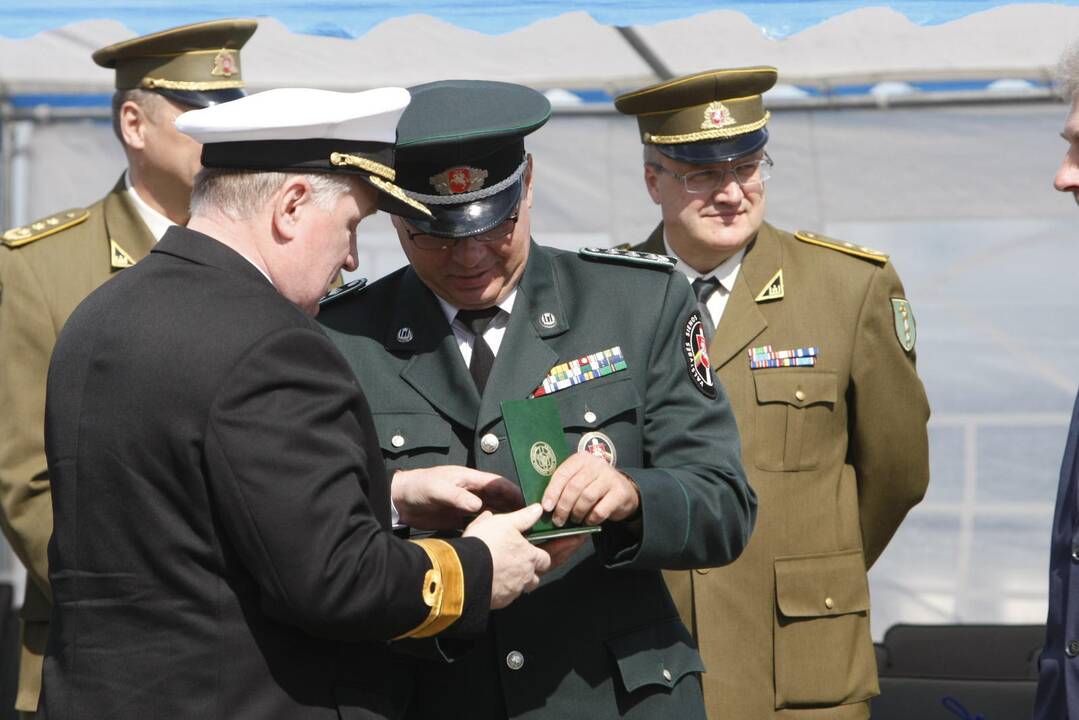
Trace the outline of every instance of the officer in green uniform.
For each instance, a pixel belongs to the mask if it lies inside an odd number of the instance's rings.
[[[684,620],[693,629],[708,671],[703,678],[709,717],[714,720],[811,719],[844,720],[869,717],[868,699],[879,693],[870,631],[867,570],[882,552],[910,508],[922,499],[928,482],[927,399],[915,369],[915,321],[890,258],[880,253],[803,230],[791,235],[764,222],[765,185],[774,164],[766,152],[768,114],[761,96],[777,81],[774,67],[705,71],[617,97],[616,108],[637,117],[645,152],[644,176],[649,194],[662,209],[662,223],[638,249],[671,255],[691,281],[703,315],[715,330],[709,356],[731,400],[743,441],[743,461],[761,506],[755,533],[740,560],[724,568],[667,574]]]
[[[46,371],[57,335],[74,308],[96,287],[145,256],[170,225],[186,223],[193,178],[200,168],[201,145],[176,130],[173,121],[181,112],[244,96],[239,50],[257,28],[254,20],[217,20],[181,27],[113,44],[92,54],[95,63],[116,70],[116,92],[113,98],[113,128],[127,155],[128,169],[106,197],[89,207],[67,210],[3,233],[0,239],[0,408],[0,495],[4,534],[29,573],[22,613],[22,651],[17,709],[25,713],[36,712],[50,607],[46,548],[52,531],[52,515],[43,434]]]
[[[412,102],[398,126],[397,183],[434,213],[430,220],[393,219],[409,264],[369,287],[326,304],[318,317],[351,364],[367,395],[388,469],[399,472],[428,465],[463,464],[517,478],[499,401],[545,396],[556,401],[569,448],[577,450],[553,474],[543,503],[558,525],[568,519],[603,527],[533,591],[491,616],[487,635],[453,663],[418,662],[409,718],[705,718],[699,682],[700,659],[662,581],[661,569],[724,565],[739,555],[752,527],[756,504],[740,466],[738,437],[727,399],[710,371],[698,310],[685,281],[666,257],[587,249],[574,254],[537,245],[530,239],[533,167],[522,138],[547,122],[551,106],[541,94],[521,86],[479,81],[442,81],[411,88]]]

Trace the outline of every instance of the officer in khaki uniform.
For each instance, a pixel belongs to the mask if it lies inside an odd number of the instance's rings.
[[[777,81],[774,67],[708,71],[618,96],[615,107],[637,117],[645,152],[644,176],[649,194],[662,210],[662,223],[638,249],[672,255],[692,282],[702,311],[717,328],[709,348],[713,366],[733,405],[743,443],[743,462],[760,504],[756,529],[744,554],[728,567],[666,575],[686,624],[693,628],[707,670],[702,681],[712,720],[758,720],[772,718],[844,720],[869,717],[868,699],[879,693],[869,622],[867,570],[880,555],[909,509],[922,499],[928,482],[927,399],[915,369],[915,325],[911,307],[887,255],[804,231],[791,234],[764,223],[765,185],[773,164],[765,151],[768,116],[761,95]]]
[[[113,123],[128,160],[128,170],[106,197],[89,207],[67,210],[3,233],[0,245],[0,408],[0,502],[5,536],[29,572],[22,612],[23,634],[17,709],[26,713],[36,712],[50,607],[46,549],[52,530],[52,511],[43,437],[46,372],[58,333],[75,307],[96,287],[145,256],[170,225],[186,223],[193,175],[200,169],[200,145],[174,128],[173,121],[181,112],[244,96],[238,52],[257,27],[254,20],[220,20],[176,28],[114,44],[93,53],[95,63],[116,70],[116,93],[113,99]]]
[[[442,81],[411,88],[412,100],[398,127],[397,183],[433,211],[432,219],[393,220],[410,265],[323,307],[319,319],[352,366],[369,400],[387,468],[399,472],[430,465],[464,464],[511,478],[517,477],[500,402],[543,396],[556,403],[572,455],[552,474],[545,506],[553,515],[603,527],[533,591],[491,617],[486,635],[453,662],[418,661],[409,718],[446,720],[660,718],[704,719],[699,657],[663,583],[660,569],[724,565],[740,553],[752,527],[755,500],[745,484],[731,407],[710,372],[698,313],[688,286],[667,258],[586,249],[576,254],[545,247],[531,241],[532,157],[525,152],[523,137],[546,123],[551,107],[542,94],[517,85],[474,81]]]

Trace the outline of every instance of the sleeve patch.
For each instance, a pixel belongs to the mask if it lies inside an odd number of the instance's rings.
[[[676,261],[669,256],[648,252],[611,248],[586,247],[578,249],[578,254],[586,259],[604,261],[662,269],[669,271],[675,267]]]
[[[872,249],[847,242],[836,240],[826,236],[804,230],[800,230],[795,233],[795,237],[803,242],[834,250],[883,265],[887,263],[889,259],[888,255]]]
[[[905,298],[892,298],[891,302],[893,309],[895,332],[900,344],[907,353],[911,352],[915,346],[917,333],[916,324],[911,305]]]
[[[682,339],[684,356],[687,363],[687,369],[691,380],[701,393],[711,399],[716,399],[717,393],[715,377],[711,368],[707,349],[708,343],[699,311],[694,310],[688,317],[684,326]]]
[[[7,230],[0,238],[5,246],[17,248],[84,222],[90,215],[89,210],[84,208],[75,208],[36,221],[26,226],[18,227]]]

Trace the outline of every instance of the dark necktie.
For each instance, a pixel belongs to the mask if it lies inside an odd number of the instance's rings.
[[[471,359],[469,365],[469,370],[477,389],[482,397],[486,383],[494,362],[494,355],[490,347],[484,339],[483,334],[491,322],[501,311],[498,306],[477,310],[459,310],[456,317],[474,336]]]
[[[704,328],[706,338],[710,343],[715,333],[715,327],[713,323],[711,315],[707,306],[707,301],[711,294],[719,287],[719,281],[713,277],[706,278],[698,278],[691,283],[697,300],[697,304],[701,315],[701,321]]]

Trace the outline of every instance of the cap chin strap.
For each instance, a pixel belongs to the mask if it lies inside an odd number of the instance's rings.
[[[493,196],[517,182],[523,174],[527,166],[528,162],[527,156],[514,172],[506,178],[492,186],[471,192],[451,195],[431,195],[405,190],[408,196],[425,204],[432,205],[454,205],[467,203]]]

